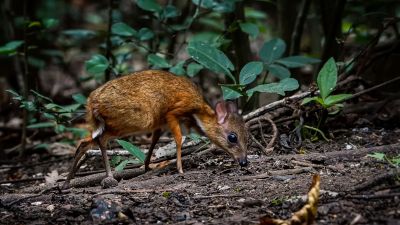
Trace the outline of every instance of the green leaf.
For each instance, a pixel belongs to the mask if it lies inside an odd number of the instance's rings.
[[[253,88],[246,91],[247,95],[250,97],[256,92],[276,93],[280,95],[284,96],[286,91],[292,91],[298,89],[299,85],[297,80],[292,78],[286,78],[277,83],[272,83],[259,85]]]
[[[384,160],[385,156],[385,155],[384,153],[380,153],[376,152],[372,154],[367,154],[368,157],[370,157],[380,160]]]
[[[199,73],[204,67],[201,65],[194,62],[190,63],[187,67],[187,71],[186,72],[189,77],[193,77]]]
[[[334,95],[328,96],[325,100],[324,98],[324,103],[328,106],[334,105],[334,104],[342,102],[346,100],[352,96],[351,94],[337,94],[339,95]]]
[[[252,83],[263,70],[263,63],[258,61],[253,61],[248,63],[241,69],[239,77],[240,83],[242,85],[246,85]]]
[[[187,50],[190,56],[196,61],[208,69],[218,73],[221,72],[228,76],[232,81],[236,82],[233,76],[230,71],[234,69],[234,66],[227,56],[223,52],[212,46],[206,43],[202,42],[190,42],[188,45]]]
[[[53,122],[42,122],[40,123],[32,124],[27,126],[28,129],[34,129],[45,128],[54,127],[57,125]]]
[[[267,66],[267,71],[268,69],[269,73],[278,78],[281,79],[289,78],[291,76],[291,72],[286,68],[277,64],[272,64]]]
[[[70,104],[72,105],[63,106],[63,110],[60,112],[64,112],[66,113],[71,112],[75,112],[80,106],[81,108],[81,104]]]
[[[337,79],[337,69],[334,58],[330,58],[324,65],[320,71],[317,78],[317,83],[320,90],[320,94],[323,100],[324,99],[325,100],[334,89],[336,85]]]
[[[117,143],[123,147],[123,148],[129,152],[143,163],[145,159],[145,154],[136,146],[126,141],[117,139]]]
[[[163,58],[155,54],[149,54],[147,58],[147,60],[149,64],[154,66],[158,68],[168,68],[172,66]]]
[[[29,21],[28,27],[30,28],[35,27],[39,27],[40,28],[42,26],[40,22],[38,21],[31,21],[30,23]]]
[[[15,91],[10,89],[8,89],[5,91],[11,94],[15,96],[13,97],[21,97],[21,95]]]
[[[50,18],[46,18],[48,19],[44,19],[42,23],[43,23],[44,28],[48,29],[53,28],[59,25],[59,21],[58,19]]]
[[[69,36],[76,39],[83,40],[94,38],[96,35],[97,34],[93,31],[84,29],[69,29],[71,30],[66,30],[62,31],[62,34]]]
[[[221,86],[222,91],[224,100],[236,99],[242,96],[242,94],[236,90],[231,87],[227,86]]]
[[[142,9],[146,11],[155,12],[160,12],[162,9],[161,5],[155,0],[137,0],[136,2],[138,6]]]
[[[256,38],[257,37],[259,33],[259,29],[257,25],[253,23],[245,22],[247,23],[240,23],[239,25],[242,31],[250,35],[252,38]]]
[[[85,63],[86,70],[88,73],[96,76],[97,75],[102,75],[106,71],[109,66],[109,63],[106,57],[100,54],[94,54],[91,59],[87,60]]]
[[[138,32],[134,29],[128,25],[122,22],[118,22],[118,23],[113,24],[111,29],[112,33],[112,34],[129,37],[136,37],[138,36]]]
[[[185,73],[185,68],[184,70],[183,66],[185,63],[185,61],[180,61],[182,62],[179,62],[174,66],[169,69],[169,73],[170,72],[177,75],[184,75]]]
[[[0,55],[12,55],[16,53],[18,48],[24,43],[24,41],[18,40],[13,40],[15,41],[11,41],[2,46],[0,46]]]
[[[223,1],[217,0],[192,0],[192,1],[194,4],[199,6],[200,2],[201,2],[201,7],[208,9],[210,9],[216,12],[226,13],[233,12],[235,8],[235,2],[240,0],[227,0]]]
[[[163,8],[163,10],[162,14],[164,18],[173,18],[179,16],[181,13],[180,12],[175,6],[171,5],[167,5],[167,6]]]
[[[301,105],[305,105],[309,103],[309,102],[316,101],[317,97],[315,95],[314,97],[310,97],[304,98],[301,104]]]
[[[72,97],[75,101],[76,102],[80,104],[85,105],[87,100],[86,96],[82,95],[84,94],[78,93],[73,95],[72,96]]]
[[[137,163],[137,161],[135,160],[126,159],[124,160],[118,164],[115,168],[115,172],[116,171],[120,172],[121,171],[129,164]]]
[[[32,94],[39,98],[49,102],[53,102],[53,101],[52,99],[37,92],[33,90],[30,90],[31,93],[34,93]]]
[[[284,41],[282,39],[276,38],[264,43],[259,53],[259,54],[261,58],[264,62],[269,64],[273,62],[275,60],[281,57],[284,53],[286,49],[286,45]]]
[[[304,56],[291,56],[287,57],[276,60],[276,62],[282,64],[287,67],[290,68],[295,68],[302,67],[308,64],[313,64],[318,63],[321,61],[318,59],[312,58]]]
[[[148,28],[142,28],[138,31],[140,32],[138,34],[140,41],[144,41],[152,39],[154,36],[154,35],[153,31]]]

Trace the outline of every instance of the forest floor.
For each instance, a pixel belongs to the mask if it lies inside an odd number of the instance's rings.
[[[130,179],[120,181],[116,188],[102,189],[98,183],[89,187],[75,187],[65,191],[58,188],[49,188],[44,179],[21,180],[17,182],[10,182],[17,177],[39,177],[52,171],[67,172],[72,159],[46,155],[46,153],[34,154],[24,163],[32,166],[1,165],[0,206],[0,224],[96,224],[100,223],[123,224],[258,224],[263,216],[286,219],[303,206],[314,174],[319,174],[321,178],[321,191],[316,224],[400,224],[400,191],[399,170],[385,161],[380,161],[366,155],[381,151],[389,157],[400,154],[400,128],[391,129],[362,127],[346,129],[336,132],[336,137],[330,141],[304,142],[301,149],[303,153],[285,152],[278,148],[269,156],[262,156],[250,148],[249,157],[250,165],[246,168],[241,168],[225,154],[219,151],[197,152],[183,157],[184,175],[178,174],[173,159],[170,164],[161,169],[157,169]],[[87,160],[87,166],[80,171],[92,168],[102,168],[100,157]],[[55,186],[62,185],[58,181]],[[143,167],[135,170],[142,171]]]

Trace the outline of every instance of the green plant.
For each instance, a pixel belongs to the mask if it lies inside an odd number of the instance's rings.
[[[221,85],[224,99],[236,99],[243,96],[248,100],[257,92],[276,93],[284,96],[286,91],[291,91],[296,90],[299,86],[297,80],[290,78],[291,74],[289,68],[296,68],[305,66],[305,65],[319,62],[319,60],[303,56],[298,56],[282,57],[286,49],[286,45],[283,40],[278,38],[267,42],[266,41],[258,54],[263,61],[252,61],[243,66],[240,71],[238,80],[232,73],[234,70],[234,66],[227,56],[220,50],[208,43],[196,41],[189,42],[187,49],[190,56],[197,62],[206,68],[217,73],[222,73],[228,77],[233,84],[227,84]],[[263,81],[251,89],[250,86],[264,71],[280,79],[280,81],[275,83],[266,83],[267,73],[264,77]]]
[[[336,64],[334,59],[330,58],[324,65],[320,71],[317,78],[317,83],[319,90],[319,96],[310,97],[303,100],[302,105],[307,104],[311,102],[315,102],[320,105],[325,109],[335,106],[340,109],[344,106],[340,103],[348,99],[353,95],[349,94],[344,94],[330,95],[335,90],[337,81],[338,74]]]
[[[36,114],[41,116],[40,121],[33,117],[30,118],[27,128],[30,129],[53,128],[55,133],[63,133],[68,132],[72,133],[74,137],[73,139],[82,138],[88,135],[88,131],[82,128],[78,128],[70,126],[70,122],[73,118],[74,114],[78,113],[78,109],[82,107],[86,102],[86,97],[79,93],[72,96],[75,102],[74,104],[63,106],[54,103],[52,99],[41,94],[33,90],[29,91],[32,95],[33,99],[26,99],[18,93],[12,90],[5,90],[12,95],[14,100],[18,101],[20,107],[28,111],[32,115]],[[73,141],[71,140],[64,140],[70,143]],[[42,147],[46,147],[48,145],[39,145]]]
[[[112,157],[114,158],[111,160],[111,164],[115,166],[115,170],[118,171],[122,171],[128,164],[143,163],[146,157],[144,153],[136,146],[126,141],[117,139],[116,142],[120,145],[126,150],[133,155],[136,159],[128,158],[123,160],[121,156]]]
[[[400,166],[400,154],[396,155],[398,156],[389,157],[384,153],[380,153],[376,152],[372,154],[369,154],[366,156],[371,157],[377,159],[381,161],[384,161],[388,163],[392,166],[396,168],[399,168]]]

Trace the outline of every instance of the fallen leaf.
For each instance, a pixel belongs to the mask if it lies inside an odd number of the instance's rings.
[[[308,200],[306,204],[298,211],[294,213],[290,219],[285,220],[268,218],[269,217],[262,217],[260,220],[260,225],[311,225],[314,221],[317,215],[317,209],[319,197],[320,189],[320,177],[317,173],[313,177],[313,179],[310,190],[308,193]]]

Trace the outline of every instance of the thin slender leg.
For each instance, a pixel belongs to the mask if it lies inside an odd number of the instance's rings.
[[[146,157],[144,165],[145,165],[145,170],[146,172],[150,170],[149,166],[151,157],[155,146],[159,139],[162,134],[162,133],[161,129],[156,129],[152,134],[152,142]]]
[[[118,181],[115,179],[114,178],[111,169],[110,164],[105,146],[106,142],[107,141],[101,140],[100,139],[102,138],[96,138],[96,140],[98,144],[102,154],[102,157],[104,165],[106,172],[106,176],[101,182],[102,187],[105,188],[114,187],[118,185]]]
[[[93,146],[93,140],[90,138],[86,138],[88,139],[83,139],[80,143],[75,153],[74,160],[74,161],[69,170],[70,171],[65,182],[64,183],[62,187],[62,189],[68,189],[70,184],[70,181],[73,177],[74,179],[75,174],[82,164],[83,163],[79,163],[83,160],[80,159],[85,155],[85,153],[92,144]]]
[[[177,161],[177,166],[178,172],[182,174],[183,173],[181,157],[182,135],[181,132],[181,130],[179,125],[179,121],[175,116],[167,115],[167,122],[170,129],[174,137],[176,143]]]

